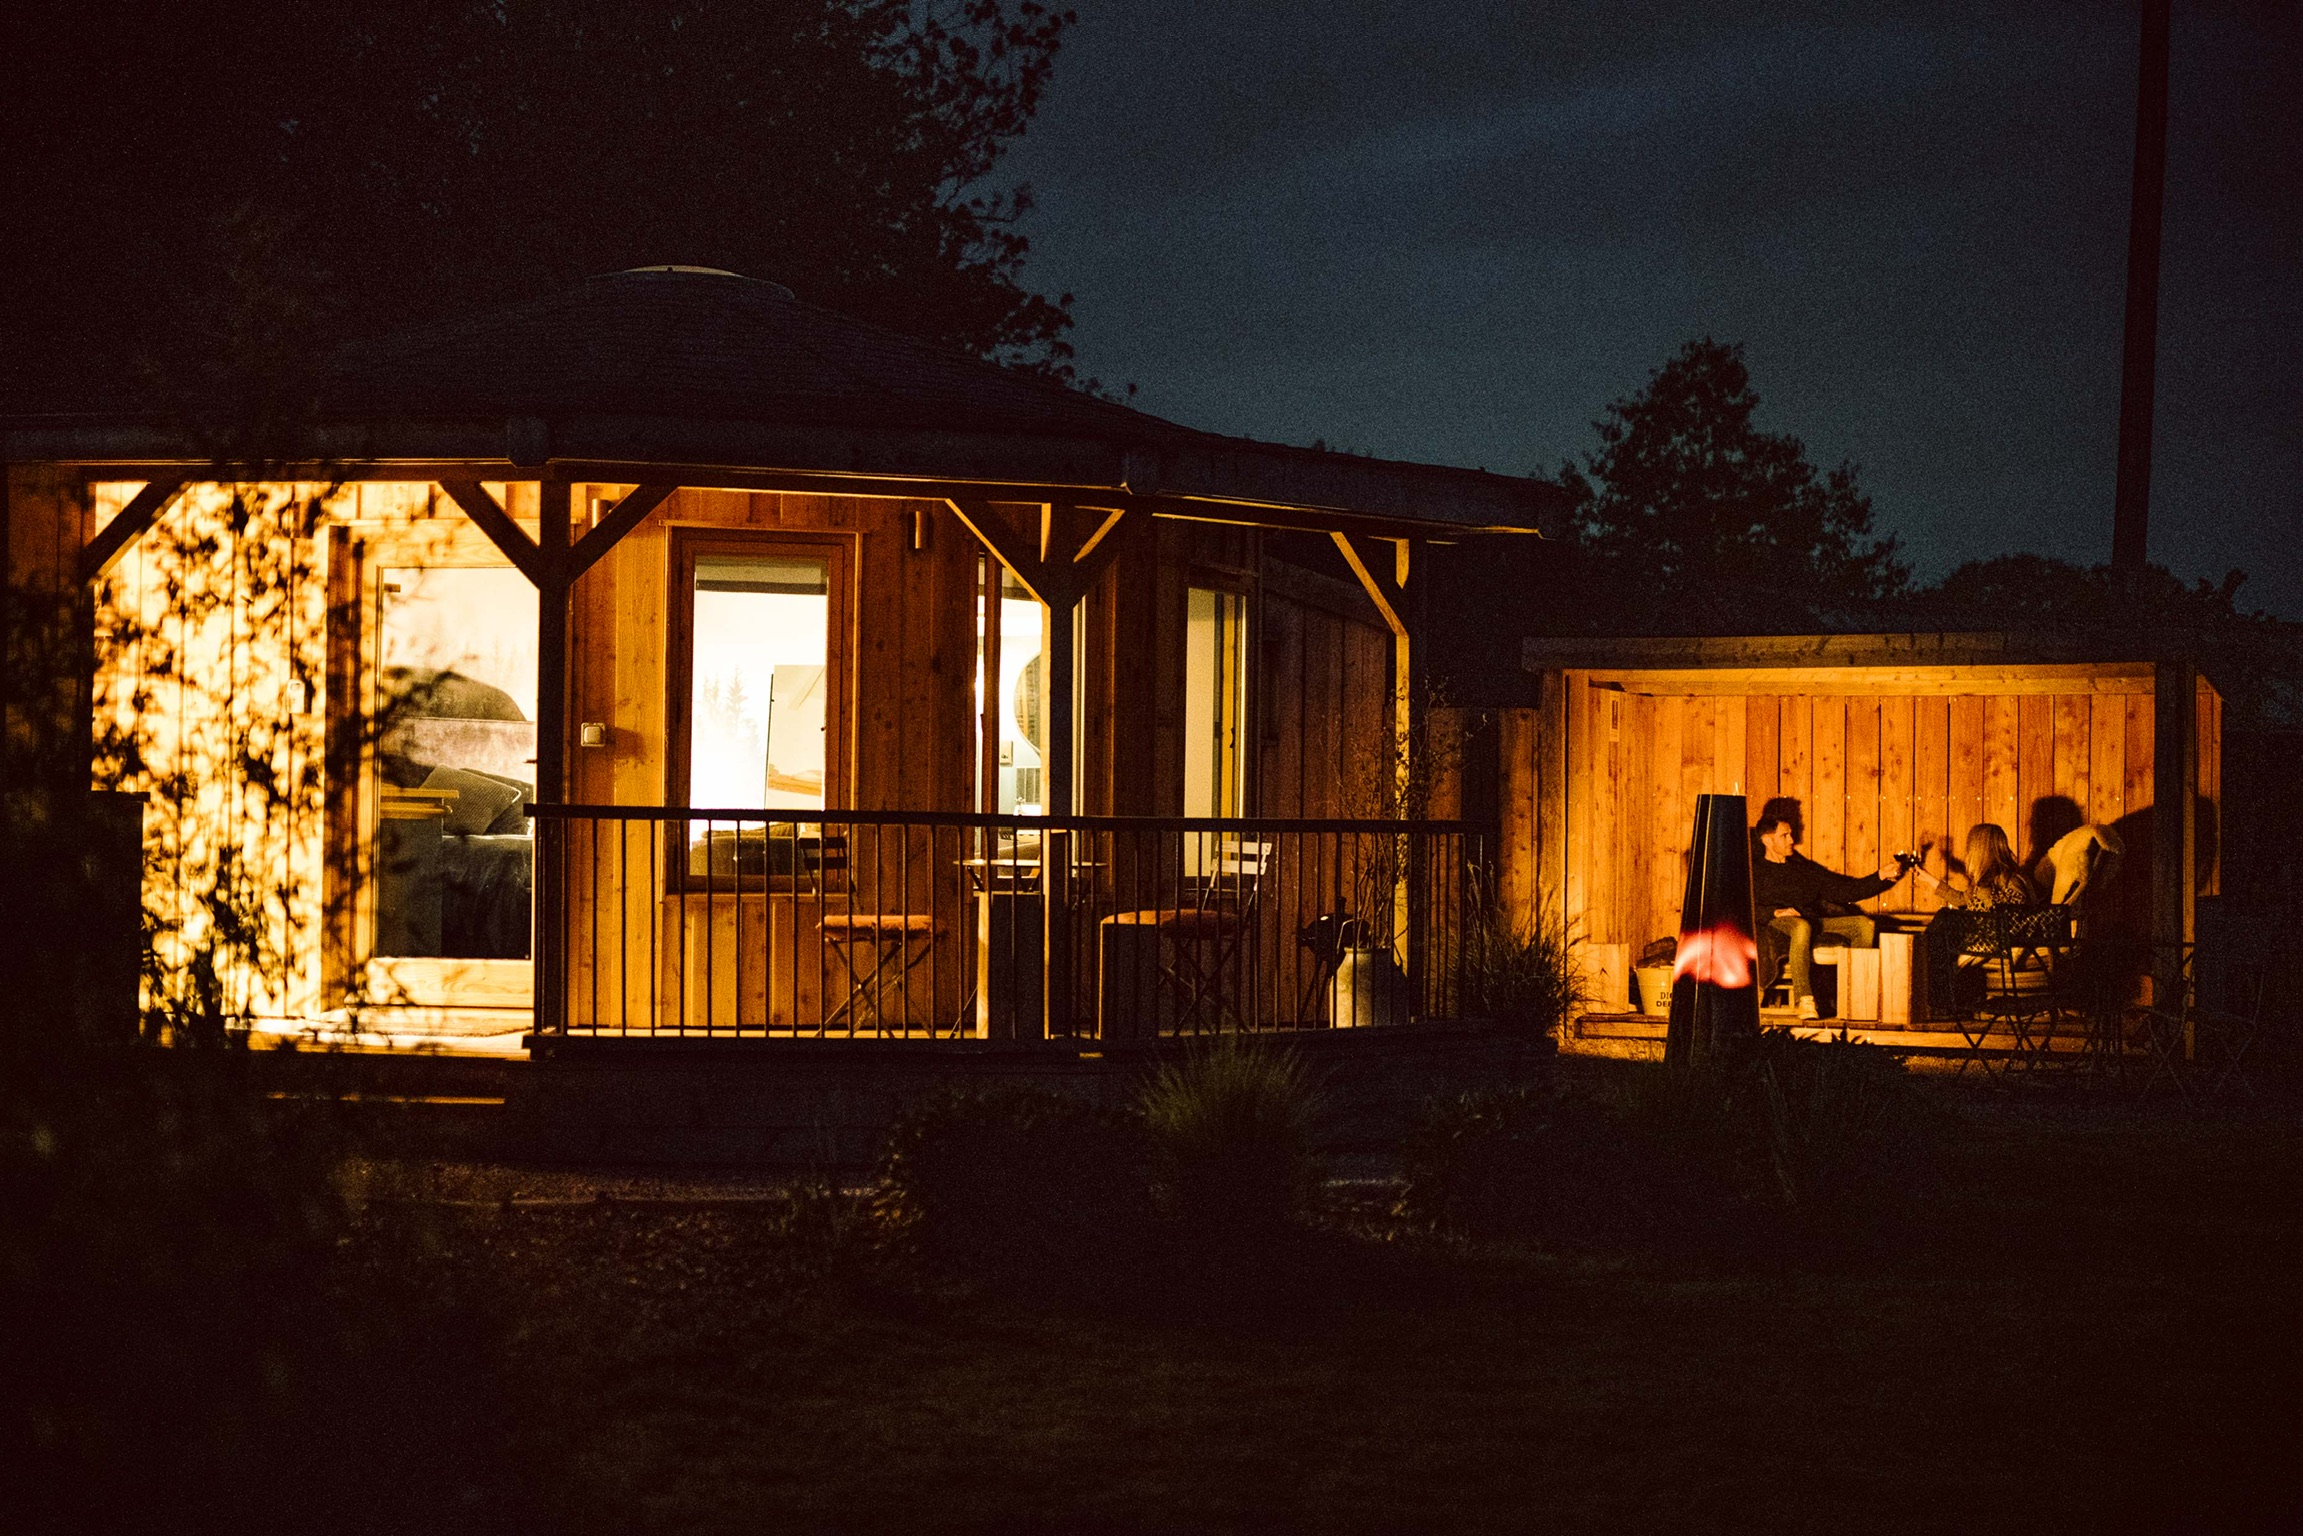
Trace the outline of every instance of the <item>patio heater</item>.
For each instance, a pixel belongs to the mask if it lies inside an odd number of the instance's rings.
[[[1688,859],[1688,874],[1676,951],[1665,1057],[1667,1064],[1680,1065],[1708,1060],[1757,1035],[1759,1022],[1756,926],[1745,797],[1707,794],[1698,798]]]

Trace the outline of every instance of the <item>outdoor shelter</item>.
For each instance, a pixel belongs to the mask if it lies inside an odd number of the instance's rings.
[[[1804,853],[1829,868],[1868,874],[1899,851],[1924,849],[1936,874],[1975,822],[1998,822],[2028,866],[2062,833],[2084,822],[2113,828],[2126,849],[2107,917],[2138,944],[2178,947],[2195,939],[2198,900],[2218,892],[2222,699],[2195,664],[2142,642],[1984,633],[1676,639],[1527,639],[1522,651],[1540,706],[1505,713],[1501,744],[1502,859],[1507,897],[1523,915],[1550,914],[1587,945],[1600,989],[1577,1040],[1660,1038],[1660,1027],[1628,1016],[1623,971],[1645,946],[1676,933],[1694,805],[1699,794],[1743,794],[1752,820],[1773,796],[1797,799],[1804,815]],[[1909,879],[1863,905],[1916,925],[1942,904],[1942,897]],[[1894,1017],[1872,1034],[1922,1033],[1927,1019]]]
[[[1316,917],[1356,916],[1415,995],[1401,1016],[1445,1014],[1447,926],[1460,920],[1477,829],[1403,819],[1398,785],[1420,707],[1428,541],[1528,535],[1557,493],[1540,482],[1227,439],[885,332],[728,273],[666,267],[613,275],[511,310],[346,347],[319,373],[314,410],[214,438],[134,398],[59,399],[0,421],[10,582],[76,605],[90,633],[81,705],[99,768],[107,724],[138,740],[106,786],[148,794],[146,905],[180,948],[214,927],[187,872],[232,855],[282,973],[228,978],[236,1008],[282,1029],[355,1027],[401,1041],[684,1035],[1092,1035],[1335,1022],[1322,961],[1295,938]]]

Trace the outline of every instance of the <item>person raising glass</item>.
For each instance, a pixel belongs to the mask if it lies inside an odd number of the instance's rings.
[[[1792,817],[1771,801],[1754,830],[1760,853],[1753,866],[1754,899],[1772,980],[1780,964],[1800,1018],[1817,1018],[1812,982],[1812,952],[1819,932],[1858,949],[1877,947],[1877,919],[1855,908],[1856,903],[1891,889],[1915,861],[1910,855],[1898,855],[1873,876],[1852,876],[1828,870],[1796,851],[1797,834]]]

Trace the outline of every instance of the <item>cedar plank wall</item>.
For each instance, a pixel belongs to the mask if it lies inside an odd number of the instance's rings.
[[[571,799],[594,804],[663,805],[666,796],[668,652],[672,602],[669,530],[675,526],[845,536],[851,541],[846,680],[846,803],[855,809],[965,810],[974,780],[977,542],[939,504],[813,495],[685,489],[674,494],[576,584],[570,654],[571,722],[600,721],[610,726],[608,749],[571,748]],[[604,911],[599,975],[594,977],[589,926],[579,921],[571,961],[571,1006],[579,1021],[596,1006],[606,1020],[646,1017],[651,981],[660,991],[667,1023],[682,1005],[699,1025],[709,1011],[718,1024],[760,1025],[770,1005],[797,996],[803,1017],[815,1012],[817,991],[840,967],[786,898],[721,899],[708,915],[691,913],[684,941],[666,932],[678,921],[670,902],[656,915],[657,879],[631,876],[658,856],[634,823],[619,848],[614,828],[602,828],[602,870],[623,870],[625,958],[619,967]],[[858,888],[871,888],[909,868],[911,910],[926,911],[932,899],[944,927],[935,955],[915,973],[914,1025],[957,1016],[972,942],[972,912],[949,910],[951,837],[917,829],[906,861],[901,832],[851,834]],[[572,848],[574,912],[589,911],[588,848]],[[924,547],[914,548],[915,510],[924,510]],[[651,978],[645,953],[659,943],[661,969]],[[761,955],[773,951],[773,988]]]
[[[219,859],[228,854],[251,876],[259,899],[263,947],[283,964],[280,976],[227,975],[228,1006],[260,1016],[298,1015],[321,1005],[323,718],[313,697],[302,714],[289,706],[288,685],[297,678],[317,685],[325,675],[326,569],[322,539],[284,539],[271,519],[319,494],[320,486],[251,486],[245,495],[258,514],[245,534],[230,531],[228,488],[199,484],[185,493],[158,528],[123,551],[104,584],[97,622],[99,653],[93,702],[101,784],[150,795],[144,816],[147,909],[159,925],[152,937],[164,966],[183,963],[186,949],[210,941],[210,916],[200,897],[214,887]],[[117,514],[136,486],[111,483],[88,488],[92,524]],[[347,512],[352,493],[340,493],[330,510]],[[267,792],[250,777],[252,769],[273,786]]]
[[[2120,878],[2123,916],[2137,930],[2148,925],[2153,716],[2149,691],[2003,695],[1644,695],[1568,674],[1543,674],[1544,708],[1508,712],[1503,722],[1503,880],[1514,911],[1565,888],[1570,927],[1592,942],[1640,945],[1675,932],[1696,793],[1744,793],[1754,818],[1767,797],[1786,794],[1803,802],[1808,856],[1850,874],[1876,869],[1897,849],[1929,843],[1929,869],[1940,875],[1974,821],[1998,820],[2027,862],[2044,852],[2043,799],[2066,796],[2086,819],[2115,825],[2128,850]],[[2199,691],[2201,895],[2220,889],[2213,830],[2219,823],[2221,700],[2204,680]],[[1867,908],[1923,914],[1941,904],[1937,896],[1909,879]],[[1545,815],[1563,820],[1574,857],[1546,850]],[[1556,768],[1538,758],[1547,752],[1566,757]]]
[[[1260,601],[1252,611],[1250,715],[1261,747],[1251,765],[1250,807],[1260,817],[1312,819],[1373,814],[1366,800],[1370,788],[1389,768],[1393,641],[1371,605],[1357,589],[1322,575],[1267,559],[1261,567]]]
[[[1249,764],[1248,805],[1257,817],[1311,819],[1368,815],[1368,790],[1391,769],[1392,636],[1357,587],[1268,557],[1260,561],[1256,600],[1251,606],[1249,717],[1256,751]],[[1343,905],[1356,877],[1356,843],[1347,839],[1308,835],[1281,839],[1269,873],[1263,923],[1252,950],[1261,974],[1259,986],[1282,1018],[1292,1014],[1312,980],[1294,936],[1304,923]]]
[[[571,748],[571,797],[584,803],[664,804],[666,762],[667,642],[670,620],[668,529],[675,525],[849,536],[854,553],[848,646],[849,804],[858,809],[966,809],[972,780],[976,542],[934,504],[842,497],[686,489],[676,493],[577,582],[571,649],[571,722],[602,721],[611,726],[609,749]],[[914,506],[928,507],[926,548],[912,549]]]

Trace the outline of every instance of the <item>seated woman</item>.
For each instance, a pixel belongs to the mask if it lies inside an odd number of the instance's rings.
[[[1933,1012],[1939,1016],[1965,1014],[1982,983],[1972,973],[1988,958],[1969,943],[1978,923],[1973,915],[1997,907],[2033,905],[2039,897],[2021,868],[2004,829],[1994,823],[1979,823],[1968,832],[1960,868],[1948,868],[1941,878],[1921,867],[1914,872],[1922,884],[1943,894],[1947,906],[1927,928],[1923,941],[1924,961]],[[1970,975],[1966,986],[1962,984],[1963,970]]]
[[[1947,869],[1944,877],[1935,876],[1922,865],[1914,869],[1915,878],[1926,887],[1943,892],[1946,905],[1977,910],[2004,905],[2026,905],[2038,899],[2021,868],[2005,831],[1995,822],[1975,824],[1967,835],[1961,869]]]

